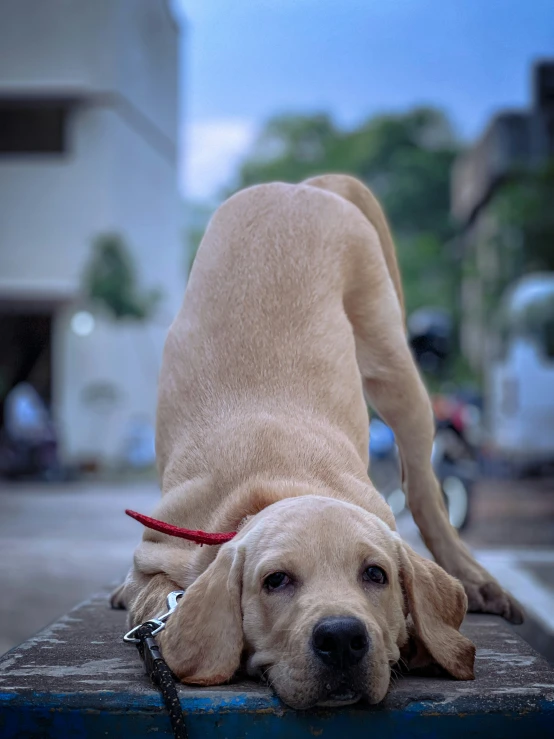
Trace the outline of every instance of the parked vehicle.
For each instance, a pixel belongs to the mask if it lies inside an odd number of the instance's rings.
[[[377,418],[372,418],[370,422],[370,433],[369,454],[370,460],[369,471],[372,481],[376,488],[386,500],[396,517],[406,508],[406,500],[402,488],[401,473],[398,449],[393,431],[382,421]]]
[[[451,395],[436,395],[432,398],[436,424],[436,432],[432,454],[432,463],[443,490],[451,522],[455,528],[462,529],[468,522],[470,501],[472,488],[479,474],[479,450],[481,441],[482,415],[480,398],[467,394],[458,393]]]
[[[480,456],[482,425],[482,400],[474,391],[458,390],[431,396],[436,425],[435,437],[432,449],[431,463],[442,490],[451,523],[456,529],[462,529],[469,520],[472,489],[480,471]],[[445,380],[448,376],[448,366],[453,346],[453,328],[450,316],[442,309],[427,307],[418,310],[411,314],[407,322],[409,342],[414,358],[420,369],[439,380]],[[370,476],[375,486],[388,502],[396,517],[406,509],[406,500],[402,485],[399,455],[392,430],[387,427],[381,419],[372,418],[370,425]]]
[[[442,489],[452,525],[458,529],[464,528],[468,520],[472,484],[476,480],[481,415],[480,404],[476,398],[460,393],[454,395],[437,395],[432,399],[436,421],[436,434],[432,451],[431,462]],[[412,314],[408,321],[409,341],[415,360],[421,369],[438,378],[444,377],[452,351],[452,321],[446,312],[433,308],[422,308]],[[406,499],[402,487],[398,451],[391,431],[378,419],[372,419],[370,426],[370,474],[378,490],[384,495],[395,515],[399,515],[406,507]]]
[[[554,273],[537,273],[523,277],[509,289],[503,298],[497,318],[494,355],[488,371],[490,441],[495,455],[509,461],[515,471],[522,473],[538,470],[541,466],[554,463]]]
[[[453,335],[452,321],[448,313],[441,309],[429,307],[416,310],[409,317],[407,323],[410,346],[415,359],[420,369],[432,376],[439,377],[443,376],[452,353]]]
[[[442,415],[437,421],[437,429],[432,451],[431,462],[438,480],[441,486],[452,525],[460,531],[467,523],[469,518],[471,490],[477,476],[478,466],[476,449],[468,436],[467,431],[475,422],[474,408],[470,410],[468,404],[455,400],[447,400],[441,395],[439,403],[442,407]],[[406,509],[406,499],[402,486],[400,463],[398,450],[392,430],[378,418],[373,418],[370,423],[370,476],[377,489],[387,501],[396,517]],[[449,408],[448,415],[445,407]]]

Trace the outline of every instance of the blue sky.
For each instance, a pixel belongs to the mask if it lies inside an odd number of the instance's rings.
[[[530,98],[530,62],[537,57],[554,56],[554,0],[174,0],[178,11],[184,19],[182,64],[183,132],[181,187],[188,196],[207,199],[226,183],[265,119],[273,113],[287,111],[329,111],[343,126],[349,126],[376,112],[401,110],[420,103],[436,104],[448,111],[460,135],[468,140],[478,135],[492,114],[500,108],[526,106]]]

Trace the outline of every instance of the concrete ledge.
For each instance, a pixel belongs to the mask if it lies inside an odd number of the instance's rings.
[[[393,736],[398,737],[464,736],[479,737],[554,737],[554,670],[500,619],[487,616],[469,616],[462,631],[478,645],[475,682],[458,682],[447,679],[412,677],[400,679],[379,707],[358,706],[297,713],[283,706],[269,690],[255,683],[243,682],[219,688],[204,689],[179,687],[190,737],[240,737],[285,736],[291,739],[308,736],[347,737]],[[41,737],[132,737],[171,736],[169,722],[157,690],[149,683],[135,648],[120,642],[125,628],[125,613],[109,610],[105,595],[84,604],[0,659],[0,735],[3,739]]]

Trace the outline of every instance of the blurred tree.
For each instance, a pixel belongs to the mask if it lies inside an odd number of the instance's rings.
[[[533,169],[515,170],[503,181],[498,183],[488,205],[490,227],[482,237],[477,249],[470,250],[465,258],[464,271],[466,275],[478,281],[480,285],[482,310],[482,322],[495,315],[506,288],[516,279],[531,272],[554,270],[554,159],[541,167]],[[478,250],[481,255],[481,260],[493,265],[486,270],[479,269]]]
[[[454,311],[457,293],[456,285],[458,277],[446,245],[454,234],[449,215],[450,167],[459,150],[449,121],[441,111],[431,108],[418,108],[403,114],[376,116],[350,132],[338,129],[328,115],[323,114],[308,116],[282,115],[269,120],[240,170],[232,191],[258,183],[276,181],[298,182],[313,175],[331,172],[348,173],[358,177],[369,185],[383,205],[395,235],[409,312],[420,306],[434,304]]]
[[[116,234],[105,234],[98,237],[93,246],[93,254],[83,276],[83,287],[86,297],[93,302],[103,305],[116,319],[133,318],[141,320],[150,317],[161,297],[160,290],[140,291],[132,259],[122,238]]]
[[[501,189],[494,204],[499,222],[500,232],[512,231],[518,234],[521,246],[518,250],[517,263],[514,267],[517,271],[512,277],[531,271],[554,271],[554,158],[538,170],[515,173]]]
[[[187,265],[189,275],[197,251],[211,216],[216,207],[202,202],[189,200],[185,203],[186,221],[186,227],[185,238],[187,258]]]

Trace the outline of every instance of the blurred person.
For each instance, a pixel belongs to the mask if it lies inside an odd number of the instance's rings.
[[[9,391],[5,399],[4,418],[4,445],[0,452],[0,469],[9,477],[16,477],[24,475],[37,475],[48,478],[58,469],[57,440],[55,430],[47,407],[37,391],[30,383],[20,382]]]

